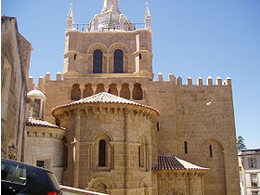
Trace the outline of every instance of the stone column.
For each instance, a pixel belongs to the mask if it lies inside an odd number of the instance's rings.
[[[74,173],[73,186],[75,187],[79,187],[79,183],[80,169],[79,163],[80,157],[79,158],[80,148],[80,133],[81,123],[81,119],[83,112],[80,110],[78,110],[75,117],[76,117],[75,126],[75,132],[74,143],[73,150],[74,162],[74,166],[73,175]]]
[[[92,85],[93,95],[96,94],[97,86],[98,85]]]
[[[124,118],[124,151],[124,194],[126,195],[127,193],[127,188],[129,188],[130,187],[128,183],[129,183],[129,176],[130,168],[129,157],[130,159],[129,152],[129,135],[128,137],[129,131],[129,121],[130,113],[129,109],[125,109],[123,110]]]
[[[146,88],[142,88],[143,94],[143,99],[147,100],[146,99],[146,93],[147,89]]]
[[[107,92],[109,91],[109,86],[108,85],[104,83],[104,87],[106,93]]]
[[[111,58],[113,55],[109,53],[108,54],[104,54],[104,55],[106,58],[107,63],[106,64],[106,72],[108,73],[113,72],[113,71],[111,67],[112,66],[110,62],[111,62]]]
[[[119,83],[119,85],[116,85],[116,86],[118,93],[119,98],[120,96],[122,87]]]
[[[129,84],[130,96],[130,100],[134,99],[133,98],[133,92],[134,86]]]
[[[82,100],[84,93],[83,95],[85,87],[85,86],[80,85],[79,87],[81,92],[81,98]]]

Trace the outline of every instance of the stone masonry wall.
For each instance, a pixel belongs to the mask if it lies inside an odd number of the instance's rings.
[[[19,160],[22,160],[23,142],[25,124],[26,116],[26,101],[28,69],[29,67],[30,53],[32,49],[30,43],[25,40],[19,33],[17,27],[16,19],[9,17],[2,17],[1,52],[1,121],[1,153],[2,157]]]
[[[150,169],[153,158],[152,142],[156,141],[151,139],[155,137],[151,131],[155,131],[155,118],[152,113],[141,108],[129,106],[113,105],[101,105],[85,105],[77,106],[72,109],[68,109],[72,116],[61,118],[61,125],[68,124],[67,120],[74,118],[74,126],[67,126],[68,131],[74,131],[74,134],[70,133],[66,140],[75,140],[72,142],[68,142],[68,166],[64,176],[64,184],[85,189],[86,188],[99,191],[99,185],[105,185],[107,189],[106,192],[113,194],[121,194],[125,191],[128,191],[128,194],[143,194],[144,190],[152,192],[152,177]],[[107,143],[107,152],[106,156],[107,162],[106,166],[99,166],[98,161],[99,152],[98,145],[100,140],[105,139]],[[140,168],[138,148],[143,145],[143,154],[144,164]],[[54,116],[60,118],[58,113]],[[66,120],[65,124],[62,120]],[[156,154],[156,147],[154,149]]]

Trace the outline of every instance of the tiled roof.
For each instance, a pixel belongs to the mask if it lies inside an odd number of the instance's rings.
[[[239,156],[254,155],[259,155],[260,153],[260,149],[243,149],[245,150],[241,150],[238,154]]]
[[[26,124],[28,126],[39,126],[44,127],[55,128],[65,130],[65,128],[61,127],[58,126],[50,123],[49,122],[38,119],[37,119],[30,117],[29,117]]]
[[[100,93],[99,93],[89,97],[81,99],[82,100],[74,101],[74,102],[56,107],[50,112],[52,112],[60,108],[68,107],[76,105],[84,104],[101,103],[123,104],[134,105],[143,107],[151,109],[155,111],[159,116],[159,111],[152,107],[146,105],[140,104],[136,102],[128,100],[118,96],[106,92],[102,92]]]
[[[158,158],[157,165],[152,167],[152,170],[156,171],[165,170],[208,170],[207,168],[201,167],[188,162],[180,159],[174,156],[159,156]]]

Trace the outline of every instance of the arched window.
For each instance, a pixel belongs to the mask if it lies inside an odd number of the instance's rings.
[[[106,141],[102,139],[102,140],[99,141],[99,166],[101,167],[105,167],[106,165]]]
[[[92,85],[91,84],[87,84],[87,86],[86,84],[83,92],[83,98],[88,97],[92,95],[93,95]]]
[[[78,84],[74,84],[72,87],[71,94],[71,100],[79,100],[81,97],[81,92]]]
[[[102,73],[103,56],[103,52],[100,50],[95,50],[93,54],[93,73]]]
[[[96,90],[95,94],[96,93],[97,94],[101,92],[105,92],[105,89],[104,84],[98,84]]]
[[[142,100],[143,98],[143,91],[141,87],[141,84],[137,83],[135,85],[134,83],[133,95],[133,99],[136,100]]]
[[[118,49],[114,51],[114,73],[123,73],[123,51],[120,49]]]
[[[130,92],[129,85],[126,83],[125,82],[122,86],[120,93],[120,97],[127,99],[130,99]]]
[[[117,84],[111,84],[110,86],[109,84],[109,89],[108,93],[115,95],[118,95],[118,91],[116,85]]]
[[[187,154],[188,152],[188,146],[187,141],[184,141],[184,153]]]

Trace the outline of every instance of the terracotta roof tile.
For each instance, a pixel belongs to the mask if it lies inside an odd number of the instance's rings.
[[[174,156],[159,156],[158,158],[157,165],[152,167],[152,170],[156,171],[165,170],[208,170],[207,168],[201,167],[188,162],[180,159]]]
[[[29,117],[26,124],[28,126],[39,126],[44,127],[55,128],[65,130],[65,129],[64,127],[60,127],[56,125],[49,123],[49,122],[38,119],[37,119],[30,117]]]
[[[157,112],[158,116],[160,114],[159,111],[152,107],[145,105],[132,101],[128,100],[118,96],[106,92],[102,92],[92,96],[75,101],[71,103],[58,106],[52,109],[51,113],[52,112],[60,108],[68,107],[76,105],[84,104],[99,103],[107,103],[122,104],[126,104],[139,106],[151,109]]]

